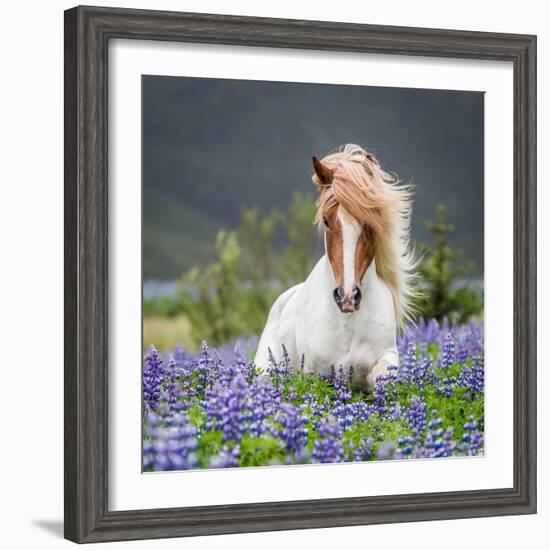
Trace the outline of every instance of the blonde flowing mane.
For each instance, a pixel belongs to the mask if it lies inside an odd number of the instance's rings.
[[[416,261],[410,243],[411,187],[401,183],[397,177],[384,171],[375,157],[358,145],[346,144],[323,158],[320,162],[333,170],[332,185],[325,186],[314,174],[313,181],[321,190],[317,205],[316,223],[321,227],[327,211],[337,205],[343,210],[345,214],[371,230],[376,240],[375,249],[375,259],[377,274],[388,286],[393,296],[396,322],[400,329],[406,322],[411,320],[414,312],[412,301],[415,295],[414,284]]]

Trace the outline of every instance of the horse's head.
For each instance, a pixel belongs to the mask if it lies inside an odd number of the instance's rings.
[[[320,197],[318,203],[317,221],[324,231],[325,250],[332,269],[335,285],[333,296],[335,302],[341,312],[351,313],[357,311],[360,307],[362,296],[362,280],[375,255],[377,228],[372,226],[369,220],[379,223],[370,215],[363,215],[365,209],[370,207],[363,204],[366,198],[366,190],[350,183],[354,176],[354,169],[364,170],[360,159],[356,167],[330,161],[330,157],[321,161],[313,156],[314,180],[320,191]]]
[[[396,321],[399,326],[412,315],[412,297],[416,295],[413,282],[417,263],[409,246],[409,228],[411,204],[411,187],[401,183],[397,177],[384,171],[375,157],[358,145],[347,144],[321,159],[313,158],[314,173],[312,178],[320,193],[317,203],[316,223],[324,231],[326,253],[331,265],[334,281],[333,298],[342,312],[353,312],[359,309],[363,292],[368,290],[361,285],[366,272],[376,256],[376,274],[387,286],[392,294]]]

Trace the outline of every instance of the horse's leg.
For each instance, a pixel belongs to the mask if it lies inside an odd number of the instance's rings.
[[[398,365],[398,355],[396,350],[391,350],[384,354],[372,367],[368,369],[366,377],[366,384],[368,389],[373,388],[377,378],[381,376],[387,375],[389,372],[389,367]]]

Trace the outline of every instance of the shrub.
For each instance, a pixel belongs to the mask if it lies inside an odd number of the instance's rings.
[[[467,283],[458,283],[459,278],[463,277],[471,272],[472,264],[462,261],[462,252],[454,250],[449,246],[448,236],[455,228],[446,221],[446,206],[439,205],[437,222],[428,221],[427,225],[435,237],[435,246],[421,245],[423,256],[418,268],[420,280],[420,296],[416,305],[419,315],[429,319],[433,318],[440,321],[446,318],[464,322],[483,311],[483,303],[477,290]]]
[[[179,280],[176,309],[186,314],[191,322],[193,335],[198,343],[204,338],[215,346],[244,335],[259,334],[263,329],[270,307],[277,296],[289,286],[303,280],[313,267],[313,246],[315,241],[312,223],[314,212],[314,204],[310,198],[296,193],[288,213],[283,214],[275,209],[263,217],[255,208],[242,208],[240,228],[235,231],[219,230],[215,244],[217,259],[204,268],[194,267]],[[275,245],[279,235],[286,245],[281,249]]]

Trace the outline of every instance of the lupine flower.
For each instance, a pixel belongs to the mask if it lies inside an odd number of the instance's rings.
[[[146,407],[153,411],[157,408],[160,395],[161,386],[165,376],[165,372],[163,368],[163,363],[157,350],[153,345],[145,357],[145,363],[143,371],[143,385],[144,403]]]
[[[256,379],[250,386],[250,401],[254,404],[251,412],[250,423],[248,427],[248,433],[254,437],[259,437],[271,431],[273,415],[279,410],[281,403],[281,392],[275,388],[265,379]]]
[[[478,412],[484,388],[483,349],[483,324],[473,321],[465,325],[453,323],[420,320],[417,326],[408,326],[398,338],[399,367],[393,366],[375,381],[372,393],[365,395],[351,385],[353,369],[336,368],[325,378],[304,370],[304,356],[297,366],[291,364],[287,350],[282,348],[279,363],[272,357],[268,376],[261,375],[246,358],[256,345],[255,338],[245,338],[217,349],[210,348],[204,343],[196,356],[179,347],[166,360],[153,346],[144,358],[143,377],[144,418],[143,466],[146,471],[189,469],[201,467],[222,468],[274,463],[283,464],[472,456],[483,454],[483,415]],[[457,424],[457,410],[464,411],[468,419],[464,426]],[[428,417],[426,402],[443,405]],[[257,448],[259,458],[252,456]]]
[[[230,382],[228,386],[223,386],[219,383],[214,385],[212,389],[207,391],[206,395],[208,402],[207,412],[209,425],[211,429],[221,430],[223,433],[223,441],[239,441],[248,429],[248,425],[252,417],[249,396],[250,389],[243,375],[239,374]]]
[[[162,402],[166,404],[170,412],[178,409],[179,397],[179,386],[176,382],[171,382],[166,385],[165,391],[161,395]]]
[[[384,375],[378,376],[375,382],[374,387],[373,412],[377,412],[379,414],[385,414],[390,407],[395,397],[395,383],[397,376],[391,373]]]
[[[239,465],[240,451],[240,447],[237,445],[230,449],[226,445],[222,448],[219,454],[211,458],[210,463],[210,468],[223,468],[236,467]]]
[[[372,459],[373,454],[372,450],[373,448],[374,442],[372,438],[368,438],[360,443],[354,451],[353,456],[353,462],[360,462]]]
[[[483,454],[484,441],[483,434],[478,431],[478,426],[473,416],[470,416],[469,421],[463,425],[466,431],[463,436],[461,445],[459,446],[459,450],[464,454],[470,456],[475,456]]]
[[[312,455],[313,461],[321,463],[328,463],[341,462],[344,457],[344,453],[341,438],[341,431],[338,422],[321,421],[318,429],[319,435],[319,439],[315,441]]]
[[[443,395],[447,398],[451,398],[453,390],[457,386],[457,381],[456,377],[452,376],[444,378],[440,381],[440,384],[437,388],[437,393]]]
[[[426,411],[427,407],[425,402],[419,396],[412,396],[411,403],[408,409],[405,413],[405,418],[410,425],[412,429],[422,434],[426,429],[427,417]]]
[[[196,388],[199,393],[204,392],[207,387],[211,387],[216,377],[218,364],[210,354],[210,352],[206,342],[203,341],[199,360],[196,367],[196,372],[198,376],[198,381]]]
[[[353,370],[351,367],[347,372],[341,367],[336,371],[332,369],[330,378],[336,391],[336,398],[332,413],[338,419],[342,429],[345,431],[351,427],[356,420],[356,416],[359,412],[358,408],[351,403],[352,396],[351,387],[351,381],[353,374]]]
[[[453,364],[455,360],[455,344],[453,334],[449,332],[445,337],[442,348],[441,356],[439,362],[440,368],[445,369],[449,368]]]
[[[182,414],[174,415],[167,421],[165,426],[161,426],[161,418],[151,411],[148,415],[149,426],[147,433],[149,440],[144,443],[143,454],[143,463],[144,469],[159,470],[185,470],[197,467],[197,461],[195,452],[197,448],[196,430],[189,425],[187,417]]]
[[[426,383],[430,385],[431,386],[438,386],[440,382],[440,378],[433,368],[429,368],[427,371],[426,376]]]
[[[377,453],[377,458],[380,460],[388,460],[393,459],[395,454],[396,448],[395,443],[389,440],[383,442],[379,447]]]
[[[399,382],[402,382],[416,385],[420,388],[423,388],[427,381],[429,371],[432,370],[433,362],[431,358],[425,355],[421,356],[417,361],[417,347],[414,343],[410,343],[405,353],[404,358],[399,367],[397,378]]]
[[[277,362],[270,348],[269,351],[269,357],[268,372],[273,383],[277,386],[290,379],[292,372],[292,366],[290,363],[290,359],[286,347],[282,344],[282,357],[280,362]]]
[[[308,432],[307,425],[309,422],[308,418],[302,414],[302,409],[289,404],[283,403],[274,418],[275,422],[279,425],[275,432],[285,444],[286,452],[290,454],[296,453],[303,450],[307,443],[307,438]]]
[[[484,391],[484,368],[483,359],[480,357],[475,357],[472,362],[471,367],[463,366],[460,373],[459,385],[467,389],[467,394],[471,400],[474,400],[478,394]]]
[[[407,436],[398,439],[398,443],[399,447],[395,452],[395,458],[400,459],[406,458],[414,456],[419,439],[417,435]]]
[[[400,381],[412,383],[415,378],[416,364],[416,345],[414,342],[410,342],[407,347],[406,351],[400,365],[398,372],[398,378]]]

